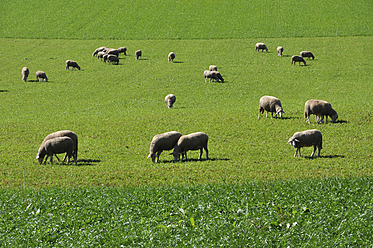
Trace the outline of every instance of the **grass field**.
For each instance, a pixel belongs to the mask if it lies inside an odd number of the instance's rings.
[[[372,84],[372,4],[368,1],[265,1],[257,2],[235,1],[208,1],[196,3],[188,1],[145,1],[108,2],[109,12],[97,1],[39,1],[4,1],[0,26],[0,66],[2,73],[0,79],[0,246],[134,246],[217,245],[293,247],[336,246],[367,246],[371,243],[372,197],[372,119],[373,115]],[[147,159],[151,139],[156,134],[173,130],[186,134],[201,131],[209,135],[209,160],[197,161],[198,151],[188,151],[189,161],[176,163],[167,151],[163,152],[157,165]],[[46,134],[63,129],[74,130],[79,136],[78,166],[59,163],[38,165],[35,155]],[[302,148],[302,158],[293,158],[295,149],[286,143],[295,131],[318,128],[323,133],[323,147],[320,158],[309,158],[313,148]],[[322,99],[330,102],[339,115],[338,123],[316,124],[312,115],[310,126],[304,119],[304,103],[309,99]],[[258,118],[258,102],[262,95],[272,95],[280,98],[285,112],[284,119]],[[121,56],[119,65],[106,65],[90,55],[99,46],[128,48],[128,56]],[[217,65],[226,83],[204,83],[203,72],[212,64]],[[307,66],[290,65],[291,56],[303,50],[310,50],[316,55],[315,60],[306,60]],[[77,60],[82,71],[65,70],[66,59]],[[173,108],[168,110],[164,98],[170,92],[178,97]],[[50,82],[35,82],[36,70],[45,70]],[[254,52],[256,42],[266,42],[270,52]],[[21,70],[26,65],[30,70],[29,82],[21,81]],[[176,63],[168,63],[166,57],[171,50],[176,53]],[[143,58],[136,62],[133,52],[139,48],[143,51]],[[278,45],[284,46],[284,57],[278,57],[275,50]]]

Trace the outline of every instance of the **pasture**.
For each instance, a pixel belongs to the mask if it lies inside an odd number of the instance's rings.
[[[186,1],[127,1],[123,3],[112,2],[117,11],[103,12],[98,1],[39,1],[5,1],[0,32],[0,65],[2,72],[0,79],[0,207],[0,241],[2,245],[53,246],[115,245],[136,246],[162,246],[211,244],[222,245],[231,242],[236,245],[275,246],[362,245],[371,243],[372,202],[371,198],[373,139],[372,128],[373,108],[372,91],[372,4],[362,0],[353,4],[349,1],[269,1],[253,2],[209,1],[197,3]],[[146,158],[153,135],[174,130],[185,134],[201,131],[209,135],[209,160],[198,160],[198,151],[188,151],[189,161],[174,163],[169,151],[164,151],[156,165]],[[79,137],[78,165],[56,162],[39,165],[34,157],[46,134],[65,129],[73,130]],[[294,132],[315,128],[323,133],[323,147],[320,158],[309,158],[313,148],[302,148],[302,157],[293,158],[295,149],[286,143]],[[336,123],[316,124],[313,115],[309,126],[304,117],[304,104],[309,98],[329,101],[340,116]],[[264,95],[276,96],[281,100],[285,113],[282,119],[258,117],[259,98]],[[126,47],[128,56],[120,55],[119,65],[107,65],[91,55],[99,46]],[[203,73],[212,64],[216,64],[226,83],[204,82]],[[308,49],[314,53],[315,60],[306,60],[307,66],[291,65],[291,56]],[[168,109],[163,97],[170,93],[175,94],[177,99],[172,109]],[[82,70],[65,70],[66,59],[76,60]],[[49,82],[36,82],[36,70],[43,70],[48,75]],[[254,47],[256,42],[265,42],[270,52],[256,52]],[[22,82],[21,70],[26,65],[30,70],[29,81]],[[176,54],[175,63],[169,63],[166,56],[172,51]],[[138,48],[144,52],[142,58],[136,62],[134,53]],[[284,46],[284,57],[277,56],[276,46]],[[215,192],[206,199],[201,192]],[[309,10],[296,15],[302,7]],[[322,228],[329,222],[328,231]],[[61,215],[61,224],[55,217]],[[77,221],[67,223],[72,217]]]

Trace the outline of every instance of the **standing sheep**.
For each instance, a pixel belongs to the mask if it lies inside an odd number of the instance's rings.
[[[119,53],[120,53],[118,49],[108,49],[106,52],[107,54],[112,55],[117,55],[115,56],[119,57]]]
[[[183,162],[185,156],[185,160],[187,160],[187,151],[192,150],[200,150],[199,158],[198,158],[200,161],[203,151],[204,148],[206,152],[206,158],[208,161],[208,150],[207,146],[208,142],[208,137],[205,133],[201,132],[197,132],[190,134],[181,136],[178,141],[174,148],[174,149],[173,153],[170,153],[174,156],[174,160],[175,162],[179,160],[180,160],[180,153],[182,156],[182,160]]]
[[[283,51],[283,47],[279,46],[278,48],[277,46],[277,50],[278,56],[282,56]]]
[[[104,51],[104,50],[108,48],[105,47],[100,47],[98,48],[94,51],[92,55],[93,57],[98,54],[98,52]]]
[[[152,163],[153,161],[154,163],[156,158],[156,162],[159,162],[159,157],[163,150],[169,150],[173,149],[179,139],[182,135],[181,133],[174,131],[170,131],[172,132],[168,132],[160,134],[155,135],[152,140],[150,146],[150,151],[148,157],[152,159]]]
[[[316,118],[318,118],[318,120],[316,119],[317,123],[323,123],[324,116],[326,116],[326,123],[328,120],[328,116],[331,118],[333,123],[335,123],[338,117],[338,115],[336,111],[332,108],[330,103],[326,101],[322,100],[308,100],[305,104],[304,116],[305,116],[307,122],[310,124],[309,116],[312,114],[316,115]]]
[[[174,52],[170,52],[168,55],[168,62],[172,61],[172,63],[175,58],[175,53]]]
[[[41,71],[37,71],[36,74],[36,79],[39,83],[39,78],[42,79],[44,79],[46,83],[47,81],[48,83],[48,79],[45,72]]]
[[[172,108],[174,103],[175,103],[176,99],[176,96],[173,94],[169,94],[165,97],[165,101],[167,104],[168,108]]]
[[[108,64],[110,64],[112,62],[116,62],[116,65],[120,64],[119,63],[119,58],[115,55],[109,54],[107,57]]]
[[[292,145],[295,148],[297,148],[294,157],[296,157],[299,150],[299,156],[301,156],[300,148],[303,147],[307,147],[314,146],[314,150],[311,155],[312,158],[314,154],[317,148],[318,148],[318,157],[320,157],[320,151],[322,148],[322,135],[320,131],[315,129],[311,130],[308,130],[294,133],[294,135],[289,139],[287,143]]]
[[[126,57],[127,48],[125,47],[121,47],[117,49],[119,52],[119,53],[123,53]]]
[[[266,117],[268,117],[268,112],[271,112],[271,118],[273,118],[273,113],[275,113],[275,117],[276,119],[278,114],[282,119],[282,113],[284,113],[280,100],[278,98],[271,96],[264,96],[260,98],[259,107],[259,112],[258,119],[259,119],[261,114],[265,111],[266,111]]]
[[[59,137],[68,137],[72,139],[74,144],[74,148],[73,153],[77,158],[78,150],[78,137],[76,133],[72,131],[68,130],[62,130],[50,134],[45,137],[42,143],[42,145],[47,141],[54,138]],[[63,161],[65,161],[67,156],[67,154],[66,154]],[[57,156],[56,156],[58,160],[59,160]]]
[[[314,56],[312,53],[313,52],[307,51],[301,51],[300,53],[300,57],[301,56],[304,58],[308,57],[306,58],[312,58],[313,61],[315,57]]]
[[[108,55],[109,56],[106,52],[102,57],[103,58],[103,62],[106,63],[108,59]]]
[[[204,72],[205,83],[208,77],[210,80],[208,81],[214,80],[218,82],[219,82],[220,79],[224,84],[224,80],[221,75],[218,71],[214,71],[206,70]]]
[[[209,67],[209,71],[217,71],[217,66],[215,65],[210,65]]]
[[[137,50],[135,53],[135,56],[136,60],[140,59],[138,58],[142,56],[142,51],[141,50]]]
[[[76,68],[79,70],[80,70],[80,66],[78,65],[76,61],[71,60],[67,60],[66,63],[66,70],[70,68],[71,67],[73,67],[73,69]]]
[[[100,58],[102,62],[103,58],[103,57],[106,53],[101,51],[97,53],[97,57],[98,61]]]
[[[268,49],[264,43],[256,43],[255,48],[255,50],[259,52],[259,50],[262,50],[263,53],[263,50],[267,50],[265,51],[268,52]]]
[[[75,165],[77,164],[77,160],[76,155],[73,155],[74,145],[74,143],[72,139],[68,137],[55,137],[57,138],[50,139],[48,140],[39,147],[36,159],[39,159],[38,160],[41,165],[43,161],[45,156],[47,155],[47,156],[45,160],[45,163],[49,156],[50,158],[50,163],[53,164],[53,155],[61,153],[67,153],[67,163],[70,163],[70,158],[73,157]]]
[[[27,67],[23,67],[22,70],[22,79],[25,83],[26,82],[29,74],[29,69]]]
[[[291,64],[295,63],[294,64],[294,66],[296,62],[299,62],[299,66],[301,61],[302,63],[303,61],[305,67],[306,65],[306,63],[304,59],[303,58],[303,57],[297,55],[293,55],[291,59]]]

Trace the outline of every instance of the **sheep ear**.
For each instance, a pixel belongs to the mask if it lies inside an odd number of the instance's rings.
[[[292,140],[295,142],[301,142],[297,139]]]
[[[150,153],[147,158],[150,158],[151,157]]]

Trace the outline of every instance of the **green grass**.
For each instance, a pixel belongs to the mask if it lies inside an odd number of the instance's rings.
[[[0,190],[0,245],[6,247],[133,247],[206,247],[217,246],[250,247],[370,247],[373,241],[371,226],[373,219],[372,178],[350,179],[336,179],[322,179],[266,182],[256,181],[239,184],[192,185],[181,187],[158,187],[122,188],[118,187],[86,188],[57,188],[37,190]]]

